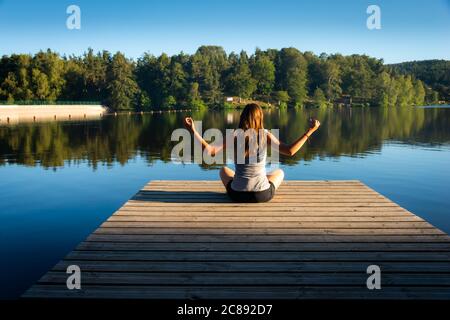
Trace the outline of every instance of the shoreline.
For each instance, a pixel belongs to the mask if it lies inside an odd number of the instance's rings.
[[[100,118],[109,111],[106,106],[98,105],[59,105],[0,105],[0,124],[13,124],[23,122],[30,122],[46,120],[62,120],[93,119]]]

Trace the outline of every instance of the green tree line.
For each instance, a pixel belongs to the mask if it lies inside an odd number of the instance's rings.
[[[309,104],[320,106],[334,105],[344,95],[348,95],[365,105],[382,106],[397,106],[420,105],[426,102],[433,102],[439,98],[435,92],[413,76],[396,72],[384,65],[383,60],[361,55],[344,56],[339,54],[317,56],[310,52],[301,52],[294,48],[257,50],[249,56],[245,51],[227,54],[223,48],[218,46],[201,46],[193,55],[182,53],[170,56],[164,53],[157,57],[147,53],[136,60],[130,59],[119,52],[112,54],[106,51],[95,53],[90,49],[81,56],[62,56],[50,50],[40,52],[34,55],[24,54],[5,55],[0,60],[0,99],[9,103],[16,101],[100,101],[114,110],[133,110],[166,109],[176,107],[205,108],[226,106],[225,97],[231,96],[241,99],[257,100],[271,105],[300,107]]]
[[[435,91],[435,95],[439,94],[441,100],[450,101],[450,61],[444,60],[425,60],[423,61],[415,61],[389,65],[389,67],[395,72],[399,74],[409,74],[414,76],[433,88]]]

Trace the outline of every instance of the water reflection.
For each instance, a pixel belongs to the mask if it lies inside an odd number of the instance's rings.
[[[181,126],[182,119],[188,113],[177,113],[173,113],[135,115],[107,116],[100,120],[88,121],[31,123],[0,127],[0,164],[14,163],[31,166],[39,165],[48,168],[54,168],[81,161],[87,161],[94,169],[100,164],[126,163],[137,156],[142,156],[150,163],[156,160],[170,161],[170,154],[174,143],[170,142],[170,137],[173,130]],[[342,155],[359,156],[379,151],[384,141],[393,140],[410,144],[418,144],[430,146],[442,145],[450,143],[450,108],[343,108],[341,109],[315,109],[282,111],[278,110],[269,110],[265,112],[265,127],[270,128],[279,128],[282,141],[292,141],[307,129],[307,119],[312,116],[321,120],[322,126],[305,148],[293,158],[282,158],[281,162],[287,164],[295,164],[300,160],[309,160],[315,157],[334,157]],[[239,111],[205,111],[196,111],[191,115],[197,120],[203,120],[203,130],[214,127],[223,130],[236,127],[239,119]]]

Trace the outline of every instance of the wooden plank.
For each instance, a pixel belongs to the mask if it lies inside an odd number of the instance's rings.
[[[282,185],[276,190],[277,194],[290,194],[296,193],[315,194],[332,194],[334,191],[337,194],[348,194],[347,190],[351,190],[357,194],[383,195],[369,188],[358,186],[295,186],[289,186]],[[179,185],[177,186],[170,185],[166,186],[145,186],[138,191],[143,192],[181,192],[188,191],[205,192],[205,186],[198,185],[188,186]],[[225,187],[222,185],[212,185],[207,187],[209,192],[218,192],[225,193]]]
[[[373,196],[384,197],[384,196],[376,192],[369,190],[357,188],[319,188],[310,189],[293,187],[288,189],[277,189],[275,194],[282,196],[296,195],[309,196],[319,196],[323,195],[342,196],[356,195],[363,196]],[[139,192],[145,194],[154,194],[173,193],[177,192],[184,193],[198,193],[205,192],[205,187],[199,188],[194,187],[190,188],[186,187],[185,188],[179,187],[172,188],[166,187],[160,187],[156,188],[145,188],[140,190]],[[225,187],[212,187],[208,189],[208,193],[226,194]]]
[[[300,235],[296,234],[292,235],[287,234],[283,235],[276,234],[256,235],[242,234],[238,235],[212,234],[199,235],[181,234],[111,234],[94,232],[88,238],[89,241],[98,241],[147,242],[154,242],[158,243],[167,242],[222,242],[226,243],[241,242],[274,242],[281,243],[292,242],[296,243],[301,242],[343,242],[347,243],[356,242],[390,242],[394,243],[405,242],[450,242],[449,236],[443,234],[431,235],[422,235],[418,234],[414,235],[394,234],[385,235],[375,234],[363,234],[359,235],[349,234],[319,235]]]
[[[433,287],[386,287],[381,290],[367,290],[366,286],[349,287],[334,286],[330,287],[316,286],[318,287],[304,286],[190,286],[94,286],[88,285],[79,290],[67,290],[64,286],[52,285],[36,285],[25,293],[23,297],[56,298],[81,298],[90,299],[94,298],[121,299],[224,299],[384,299],[450,299],[450,288],[437,286]]]
[[[340,252],[335,251],[323,252],[287,252],[279,251],[275,252],[271,251],[263,252],[212,252],[214,253],[193,251],[178,252],[166,251],[159,252],[149,251],[144,252],[130,251],[73,251],[66,256],[66,260],[99,260],[106,261],[110,260],[141,261],[238,261],[342,261],[371,261],[369,262],[384,261],[450,261],[450,252],[431,252],[427,251],[421,252]]]
[[[368,263],[364,261],[312,261],[304,262],[298,261],[294,262],[288,261],[279,262],[267,261],[172,261],[153,261],[150,263],[147,261],[104,261],[82,260],[62,260],[51,270],[65,272],[70,265],[76,265],[80,266],[81,270],[95,272],[97,271],[112,272],[216,272],[284,272],[288,273],[295,272],[313,273],[320,272],[330,272],[334,273],[351,272],[363,272],[367,269]],[[448,274],[450,269],[450,261],[444,262],[429,261],[425,262],[417,261],[410,261],[406,262],[402,261],[379,261],[378,264],[383,273],[443,273]]]
[[[295,193],[308,195],[309,194],[330,194],[335,191],[338,194],[348,194],[352,192],[359,194],[384,196],[382,194],[364,185],[294,185],[288,186],[283,183],[276,191],[277,194],[291,194]],[[226,192],[226,188],[222,184],[212,185],[180,185],[163,185],[155,186],[153,185],[145,186],[139,190],[139,192],[152,193],[160,192],[161,193],[167,192],[168,193],[178,192],[182,193],[187,192],[205,192],[205,194],[224,193]]]
[[[357,180],[347,180],[343,179],[341,180],[287,180],[283,181],[283,185],[303,185],[320,184],[324,185],[331,184],[355,184],[365,186],[361,181]],[[147,185],[156,185],[160,184],[167,185],[165,184],[172,185],[180,184],[183,185],[204,185],[206,184],[221,185],[221,182],[217,180],[194,180],[196,181],[188,180],[152,180],[147,183]]]
[[[354,196],[355,198],[362,199],[366,198],[384,201],[391,203],[390,200],[378,194],[372,194],[368,192],[361,193],[361,192],[356,193],[342,191],[316,192],[307,192],[291,190],[290,192],[285,192],[275,191],[276,198],[293,198],[297,197],[303,199],[320,198],[318,199],[331,198],[350,198]],[[168,198],[175,197],[194,197],[204,199],[213,198],[211,199],[220,198],[226,198],[228,197],[224,190],[218,190],[216,191],[210,190],[208,194],[204,194],[205,192],[200,190],[196,191],[189,188],[189,191],[163,191],[159,190],[150,192],[143,190],[136,194],[138,196],[151,198],[152,197],[164,197]]]
[[[327,187],[290,187],[289,189],[281,188],[276,190],[276,195],[291,195],[295,194],[307,196],[310,195],[350,195],[354,193],[357,195],[374,196],[384,196],[370,189],[355,187],[349,187],[329,186]],[[180,187],[171,188],[167,187],[154,187],[141,189],[139,192],[147,194],[160,193],[172,193],[179,192],[180,194],[187,193],[204,193],[205,195],[224,194],[226,193],[225,187],[211,187],[205,190],[206,187],[198,188],[200,187]]]
[[[353,252],[362,251],[410,251],[414,252],[421,251],[450,251],[450,243],[423,243],[419,242],[413,243],[355,243],[310,243],[294,243],[290,242],[286,243],[259,243],[249,242],[239,243],[189,242],[160,243],[150,242],[130,242],[126,243],[120,242],[100,242],[84,241],[77,246],[76,251],[86,250],[127,251],[228,251],[232,252],[237,251],[301,251],[305,252],[310,251],[349,251]]]
[[[311,242],[328,242],[332,243],[337,242],[349,243],[356,242],[390,242],[394,243],[405,242],[409,243],[424,242],[446,242],[450,241],[449,237],[443,234],[431,235],[424,235],[418,234],[414,235],[392,234],[387,235],[375,234],[363,235],[345,234],[323,235],[310,235],[288,234],[284,235],[272,234],[261,235],[249,234],[230,235],[224,234],[200,234],[195,235],[187,234],[111,234],[105,233],[105,234],[94,232],[88,238],[89,241],[139,242],[153,242],[157,243],[166,242],[223,242],[227,243],[240,242],[270,242],[281,243],[292,242],[296,243]]]
[[[147,221],[143,220],[133,221],[120,221],[108,220],[101,225],[102,228],[188,228],[195,229],[199,228],[204,229],[233,229],[235,230],[242,229],[297,229],[362,229],[428,229],[435,230],[435,228],[425,221],[388,222],[352,221],[354,222],[335,221],[331,222],[325,221],[249,221],[169,221]]]
[[[163,214],[150,216],[146,215],[120,214],[116,213],[116,214],[107,219],[107,221],[114,222],[190,222],[188,223],[197,222],[220,223],[243,222],[241,223],[250,222],[260,223],[265,222],[285,222],[299,223],[299,216],[260,216],[256,214],[252,216],[250,215],[230,216],[226,217],[217,215],[213,216],[201,216],[193,215],[189,216],[183,215],[174,215],[168,216]],[[356,215],[350,216],[334,216],[330,215],[326,216],[301,216],[301,222],[371,222],[404,222],[423,222],[423,220],[416,216],[404,215],[382,216],[376,216],[372,215],[368,216],[360,216]]]
[[[376,195],[326,195],[316,195],[277,194],[276,200],[281,202],[282,201],[292,202],[292,200],[318,202],[316,201],[325,202],[354,202],[357,200],[367,202],[379,202],[392,203],[385,199]],[[159,194],[140,192],[132,198],[135,199],[139,199],[143,201],[160,200],[171,200],[184,199],[191,200],[200,199],[206,201],[217,201],[225,199],[228,200],[228,196],[224,193],[211,194],[205,195],[200,192],[197,193],[193,192],[185,193],[181,194],[176,192],[168,194]]]
[[[330,193],[334,191],[339,193],[343,193],[356,192],[375,195],[381,195],[369,188],[352,185],[354,186],[340,186],[336,185],[332,186],[309,186],[288,186],[290,187],[282,186],[278,189],[277,188],[277,193],[285,193],[283,192],[291,193],[295,192],[302,193]],[[222,186],[186,186],[180,185],[178,186],[157,186],[145,187],[140,191],[162,191],[175,192],[192,191],[221,193],[225,193],[225,187],[221,185]]]
[[[123,206],[126,207],[177,207],[193,209],[199,207],[207,207],[211,210],[214,209],[216,203],[220,203],[223,208],[238,208],[244,205],[238,205],[226,199],[224,199],[219,202],[199,202],[199,200],[169,201],[148,201],[130,200]],[[299,203],[291,202],[297,207],[314,208],[323,207],[328,208],[341,207],[349,209],[355,208],[369,208],[373,207],[394,208],[397,206],[393,203],[377,202],[354,202],[336,203],[327,203],[317,202]],[[269,203],[271,207],[288,207],[293,205],[285,202],[274,202]],[[257,208],[267,206],[267,204],[261,203],[252,203],[250,204],[245,204],[250,208]]]
[[[352,198],[333,198],[329,197],[317,198],[296,198],[294,195],[292,198],[280,197],[274,198],[271,204],[276,204],[280,203],[285,206],[294,203],[304,202],[306,204],[310,203],[315,204],[319,203],[322,205],[332,206],[340,204],[355,204],[356,201],[361,201],[358,203],[371,204],[377,204],[381,206],[391,205],[391,203],[383,200],[372,198],[374,199],[362,198],[364,199]],[[230,199],[225,195],[218,197],[213,197],[209,198],[205,197],[185,197],[181,196],[165,197],[164,196],[158,197],[149,197],[137,195],[130,200],[142,203],[148,202],[155,203],[167,202],[174,203],[200,203],[218,203],[232,203]]]
[[[176,228],[172,227],[168,228],[158,227],[160,228],[142,227],[105,227],[96,229],[95,234],[179,234],[200,235],[204,234],[227,235],[239,235],[243,234],[254,235],[285,235],[289,234],[296,235],[348,235],[395,235],[399,234],[406,235],[445,235],[442,231],[432,228],[408,229],[390,228],[392,229],[382,228],[324,228],[326,229],[318,228],[232,228],[228,229],[219,227],[213,228]]]
[[[289,198],[290,197],[309,198],[313,198],[317,197],[321,198],[326,197],[347,198],[349,197],[364,198],[387,199],[376,192],[362,192],[354,193],[330,191],[326,192],[322,190],[320,191],[306,193],[301,190],[300,191],[292,190],[290,192],[286,191],[281,191],[277,190],[276,192],[277,196]],[[191,188],[184,191],[162,190],[141,190],[136,194],[150,197],[154,196],[157,197],[183,197],[194,196],[202,198],[217,197],[227,196],[224,189],[218,191],[210,190],[207,192],[199,188],[197,192]]]
[[[132,212],[138,214],[156,215],[181,214],[188,216],[206,215],[213,216],[227,216],[227,214],[239,214],[239,216],[258,213],[261,215],[271,216],[278,215],[296,215],[300,216],[327,215],[374,215],[379,216],[396,214],[400,214],[412,216],[412,214],[402,208],[390,207],[376,207],[366,208],[362,207],[358,208],[346,207],[317,207],[312,210],[308,207],[259,207],[245,207],[231,206],[225,207],[218,205],[216,207],[212,206],[202,207],[187,204],[185,207],[154,206],[150,211],[148,208],[137,207],[125,205],[118,210],[115,214]],[[186,210],[187,207],[191,210]]]
[[[279,285],[292,286],[349,285],[360,286],[366,282],[368,277],[364,269],[357,273],[293,273],[275,272],[241,273],[237,272],[215,273],[195,272],[185,273],[173,272],[169,273],[163,272],[141,273],[125,272],[83,272],[83,285],[138,285],[142,286],[147,285],[202,285],[206,286],[217,285],[229,285],[241,286],[246,285],[253,286],[263,283],[268,286]],[[434,273],[436,274],[424,273],[394,274],[384,273],[381,279],[381,286],[399,286],[403,285],[412,286],[450,286],[450,278],[448,274]],[[67,273],[63,272],[52,272],[48,273],[39,280],[39,284],[56,284],[65,285],[67,280]]]

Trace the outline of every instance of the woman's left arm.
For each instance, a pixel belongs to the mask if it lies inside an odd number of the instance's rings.
[[[290,144],[286,144],[281,142],[269,132],[268,136],[270,140],[271,143],[276,143],[279,147],[279,152],[284,155],[291,156],[295,155],[314,132],[319,128],[320,124],[319,120],[315,120],[313,126],[312,126],[300,137],[297,140]]]

